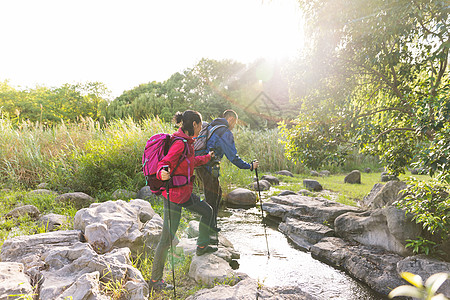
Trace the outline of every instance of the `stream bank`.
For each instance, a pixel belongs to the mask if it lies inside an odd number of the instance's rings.
[[[278,231],[276,223],[268,222],[266,230],[270,256],[268,256],[263,224],[261,220],[261,212],[258,207],[247,209],[240,209],[226,208],[221,212],[218,222],[222,229],[221,233],[231,242],[240,254],[238,271],[248,274],[252,278],[257,280],[260,284],[271,287],[278,286],[297,286],[307,293],[319,299],[340,299],[355,300],[359,299],[376,300],[387,299],[372,290],[366,285],[354,279],[342,271],[334,268],[312,257],[311,253],[300,250],[282,233]]]

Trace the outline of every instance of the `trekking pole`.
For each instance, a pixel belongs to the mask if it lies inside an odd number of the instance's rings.
[[[264,216],[262,205],[262,201],[260,192],[260,188],[258,174],[257,168],[255,168],[255,173],[257,181],[257,186],[260,203],[261,212],[262,220],[264,228],[264,233],[266,241],[267,253],[268,251],[268,257],[270,257],[269,247],[268,244],[268,240],[266,230],[266,225],[265,221]],[[256,160],[252,161],[255,162]]]
[[[167,191],[168,210],[169,225],[170,243],[171,262],[172,268],[173,283],[174,289],[174,297],[176,300],[176,286],[175,281],[174,262],[173,244],[173,240],[174,236],[172,236],[172,229],[170,209],[169,187],[170,180],[169,178],[169,181],[167,182],[166,193]]]

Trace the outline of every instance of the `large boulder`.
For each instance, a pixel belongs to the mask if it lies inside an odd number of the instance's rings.
[[[282,232],[287,235],[287,237],[299,247],[309,252],[309,248],[314,244],[320,241],[322,238],[327,237],[334,236],[334,231],[330,228],[324,225],[318,223],[314,223],[302,221],[292,218],[287,217],[285,221],[280,223],[278,229]]]
[[[146,185],[139,190],[136,196],[137,199],[142,199],[148,201],[153,201],[157,200],[157,199],[162,196],[158,196],[153,193],[148,185]]]
[[[150,203],[136,198],[128,203],[122,200],[113,201],[109,201],[102,203],[94,203],[88,208],[81,209],[75,214],[74,223],[74,228],[82,231],[87,234],[87,239],[99,253],[105,253],[114,248],[129,247],[133,255],[141,251],[146,252],[155,247],[159,239],[154,236],[160,236],[162,220],[153,210]],[[145,226],[141,221],[144,215],[144,220],[148,220]]]
[[[39,217],[40,213],[39,209],[33,205],[25,205],[16,208],[12,210],[5,215],[5,218],[12,218],[16,219],[23,216],[28,216],[32,219],[36,219]]]
[[[304,185],[306,189],[317,192],[323,190],[323,188],[321,184],[318,181],[310,179],[304,179],[303,181],[303,185]]]
[[[271,216],[285,220],[286,217],[293,217],[303,221],[324,224],[324,222],[328,224],[333,224],[335,219],[342,214],[349,212],[362,212],[359,208],[342,204],[337,202],[331,201],[321,197],[311,197],[299,195],[287,195],[285,196],[272,196],[270,202],[263,203],[262,208]]]
[[[335,267],[343,269],[353,277],[365,283],[374,290],[386,296],[394,287],[406,284],[400,277],[397,272],[397,263],[403,259],[398,254],[389,253],[379,248],[374,248],[358,245],[352,245],[337,237],[326,237],[310,248],[312,257],[321,260]]]
[[[261,180],[266,180],[272,185],[279,185],[279,179],[277,177],[270,175],[263,175],[261,178]]]
[[[68,224],[69,220],[68,216],[56,214],[51,213],[41,216],[38,221],[40,226],[45,228],[47,232],[48,231],[51,231],[58,230],[64,225]]]
[[[381,209],[360,213],[349,212],[340,216],[335,219],[334,224],[335,231],[338,236],[366,245],[379,247],[388,251],[405,256],[411,254],[411,250],[405,247],[407,239],[414,239],[421,234],[421,226],[412,221],[412,215],[406,213],[402,210],[391,206]]]
[[[82,192],[71,192],[73,193],[68,193],[62,194],[56,197],[55,201],[67,204],[72,204],[76,209],[80,209],[86,207],[87,207],[95,201],[92,197]]]
[[[210,286],[212,286],[214,282],[220,282],[222,283],[230,280],[234,277],[234,273],[229,263],[224,259],[219,257],[213,253],[200,256],[195,255],[192,260],[189,271],[189,276],[194,279],[197,283],[201,283]]]
[[[65,297],[77,295],[76,299],[109,299],[109,297],[102,295],[99,288],[100,280],[104,282],[122,282],[127,292],[127,299],[145,299],[140,297],[148,297],[148,286],[139,270],[133,267],[130,258],[130,250],[127,248],[116,249],[109,253],[102,255],[97,254],[88,243],[79,243],[66,247],[57,247],[43,254],[41,258],[47,267],[42,273],[43,280],[40,286],[40,299],[65,299]],[[137,284],[140,288],[127,290],[127,286],[135,288],[136,284],[128,285],[129,280]]]
[[[40,256],[44,253],[49,251],[55,247],[63,247],[72,245],[83,240],[83,235],[81,231],[77,230],[71,230],[69,231],[58,231],[27,236],[19,236],[6,240],[2,246],[0,254],[0,261],[7,262],[19,262],[24,264],[27,268],[35,265],[39,267],[46,268],[43,264],[39,266]]]
[[[266,287],[259,284],[257,280],[248,277],[243,279],[233,286],[227,285],[218,285],[211,289],[203,289],[188,297],[186,300],[208,300],[212,299],[221,300],[249,300],[258,299],[262,300],[267,299],[273,299],[312,300],[317,299],[302,291],[297,287]]]
[[[400,181],[390,181],[385,184],[378,183],[374,185],[374,186],[367,196],[364,197],[361,204],[365,207],[375,209],[380,208],[391,205],[394,202],[405,196],[401,191],[407,188],[406,182]]]
[[[353,277],[365,283],[374,290],[386,296],[394,287],[405,285],[405,281],[401,279],[399,274],[405,271],[420,275],[425,281],[432,273],[443,272],[450,272],[450,263],[436,260],[420,256],[413,256],[405,258],[395,253],[387,252],[381,248],[361,245],[348,242],[336,237],[327,237],[311,247],[311,255],[315,258],[323,261],[333,266],[343,269]],[[447,280],[441,287],[439,291],[450,298],[450,281]]]
[[[31,279],[24,273],[24,266],[22,263],[10,262],[0,262],[0,299],[17,299],[12,297],[8,297],[8,295],[30,295],[33,293],[33,289],[30,283]]]
[[[242,188],[238,188],[234,190],[227,194],[226,199],[227,205],[230,205],[234,207],[251,207],[256,205],[256,201],[257,199],[255,193],[250,190]]]
[[[54,191],[43,188],[39,188],[35,190],[33,190],[27,193],[27,196],[44,195],[58,195],[58,193]]]
[[[358,170],[352,170],[344,179],[344,183],[357,184],[361,184],[361,172]]]
[[[250,188],[253,190],[258,191],[262,191],[269,190],[271,186],[271,183],[267,180],[261,179],[263,180],[256,181],[250,184]],[[258,185],[259,183],[259,187]]]
[[[293,173],[287,170],[283,170],[275,172],[275,174],[285,176],[294,177]]]
[[[381,179],[380,177],[381,182],[396,181],[400,180],[399,179],[397,176],[390,174],[387,172],[382,172],[381,175]]]
[[[404,272],[409,272],[420,276],[425,281],[432,275],[438,273],[450,273],[450,262],[445,262],[419,255],[420,256],[411,256],[404,259],[397,263],[397,269],[399,273]],[[442,293],[450,299],[450,280],[446,280],[437,292],[438,293]]]

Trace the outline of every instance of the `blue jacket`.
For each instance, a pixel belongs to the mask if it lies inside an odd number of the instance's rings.
[[[208,128],[210,131],[212,127],[218,125],[224,125],[227,127],[221,127],[215,130],[207,142],[206,147],[207,151],[215,150],[215,158],[220,161],[223,157],[225,155],[229,161],[239,168],[242,169],[251,169],[251,165],[243,160],[238,156],[237,151],[235,146],[234,137],[232,133],[228,128],[229,124],[225,118],[217,118],[210,123]],[[205,165],[210,172],[211,168],[209,165]]]

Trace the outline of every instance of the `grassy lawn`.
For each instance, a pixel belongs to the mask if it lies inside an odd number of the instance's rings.
[[[327,196],[327,193],[318,193],[316,194],[344,204],[356,206],[358,200],[362,200],[371,190],[376,183],[381,183],[381,173],[361,173],[361,184],[352,184],[344,183],[344,179],[347,174],[334,174],[327,177],[312,177],[306,174],[296,174],[292,177],[275,175],[280,179],[280,181],[284,183],[281,189],[286,190],[291,190],[296,192],[304,188],[303,183],[303,179],[310,179],[317,180],[322,186],[324,190],[332,192],[333,197]],[[412,175],[416,178],[422,180],[427,180],[431,178],[427,175]],[[409,172],[407,174],[399,176],[400,180],[406,180],[412,176]]]

